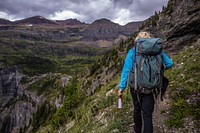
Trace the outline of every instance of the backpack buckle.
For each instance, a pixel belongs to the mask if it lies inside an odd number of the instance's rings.
[[[152,91],[146,88],[140,88],[137,90],[141,93],[148,94],[152,93]]]

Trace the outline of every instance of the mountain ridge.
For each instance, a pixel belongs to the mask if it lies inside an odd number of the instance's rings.
[[[20,39],[30,41],[44,40],[50,42],[52,41],[57,42],[69,42],[78,41],[86,44],[95,46],[100,47],[110,47],[116,45],[119,41],[127,39],[127,37],[131,36],[138,30],[140,25],[141,25],[141,22],[134,22],[130,23],[126,26],[122,26],[109,20],[104,18],[95,20],[95,21],[90,24],[85,23],[80,21],[76,19],[58,20],[52,21],[54,20],[49,20],[41,16],[34,16],[32,17],[16,21],[10,23],[6,23],[2,21],[2,24],[0,24],[0,36],[4,38],[9,38]]]
[[[13,24],[19,25],[24,24],[31,24],[36,25],[45,24],[54,25],[58,25],[58,23],[56,21],[50,20],[38,15],[39,16],[35,16],[23,19],[19,20],[13,22]]]
[[[9,23],[3,23],[3,21],[0,21],[0,25],[7,25],[14,24],[18,25],[23,24],[38,24],[36,25],[42,24],[57,25],[61,24],[59,25],[74,25],[87,24],[100,23],[104,24],[103,23],[113,22],[111,23],[115,23],[106,18],[101,18],[97,19],[90,23],[88,23],[82,22],[75,18],[71,18],[64,20],[54,20],[48,19],[42,16],[38,15],[30,17],[28,17],[23,19],[12,21],[11,21],[7,19],[2,18],[2,20],[4,20],[8,22],[11,22]],[[114,24],[117,24],[121,26],[126,26],[128,24],[130,25],[132,23],[139,23],[143,21],[135,21],[137,22],[131,21],[124,25],[121,25],[117,23]]]

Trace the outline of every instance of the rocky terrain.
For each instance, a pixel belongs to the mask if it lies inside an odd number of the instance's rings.
[[[73,19],[62,21],[58,20],[54,21],[46,19],[40,16],[36,16],[15,22],[0,20],[1,24],[0,29],[0,120],[0,132],[10,133],[11,132],[37,132],[41,133],[48,132],[69,132],[73,133],[82,132],[114,132],[130,132],[133,126],[132,113],[133,115],[132,101],[128,88],[123,97],[123,110],[119,111],[116,107],[117,98],[116,94],[124,59],[128,50],[133,47],[133,40],[132,35],[142,23],[130,23],[124,26],[121,26],[106,19],[97,20],[90,24],[87,24]],[[199,22],[200,4],[198,0],[170,0],[167,7],[163,7],[163,11],[154,15],[144,22],[139,30],[147,30],[164,40],[164,49],[174,62],[174,67],[165,74],[170,80],[170,84],[164,102],[160,102],[154,113],[154,131],[160,133],[181,133],[183,132],[196,133],[200,131],[199,124],[199,68],[199,30],[200,32]],[[106,50],[100,47],[112,47],[114,44],[117,47]],[[129,29],[134,29],[133,32]]]
[[[102,19],[96,21],[91,24],[86,24],[75,19],[61,20],[49,20],[41,16],[36,16],[12,22],[4,19],[0,19],[0,132],[4,133],[31,132],[36,132],[42,124],[51,119],[56,110],[60,108],[67,96],[67,102],[69,99],[65,91],[70,79],[82,70],[83,70],[101,55],[110,49],[113,45],[117,45],[117,43],[131,35],[139,28],[140,22],[128,29],[112,22],[110,20]],[[101,47],[110,47],[107,49],[101,49]],[[132,32],[125,33],[132,28]],[[92,92],[88,90],[88,95]]]
[[[62,42],[66,42],[77,41],[90,45],[102,47],[111,47],[112,45],[116,45],[121,39],[125,39],[129,36],[133,35],[135,31],[137,31],[139,27],[141,24],[141,22],[133,22],[128,24],[124,26],[114,23],[109,20],[103,18],[95,21],[93,23],[89,24],[84,23],[79,21],[75,19],[61,20],[49,20],[41,16],[35,16],[25,19],[12,22],[11,21],[2,19],[0,22],[0,32],[1,37],[6,38],[15,38],[19,39],[35,41],[36,40],[40,40]],[[124,35],[124,38],[119,37]],[[101,41],[101,43],[97,42]]]
[[[200,131],[198,124],[199,122],[199,91],[199,78],[193,78],[198,77],[199,73],[198,70],[199,66],[189,62],[191,61],[198,62],[199,54],[199,50],[200,42],[199,44],[200,19],[199,15],[200,11],[199,5],[200,5],[199,1],[193,0],[175,0],[177,1],[170,0],[167,7],[163,7],[163,11],[154,15],[143,23],[143,26],[139,29],[149,31],[157,37],[161,37],[164,42],[164,51],[174,60],[174,68],[167,72],[166,76],[170,79],[170,85],[164,101],[159,103],[156,108],[154,114],[154,131],[160,133],[180,133],[185,132],[196,133]],[[123,62],[123,60],[126,55],[127,50],[133,46],[133,40],[130,39],[129,41],[124,43],[119,49],[114,50],[112,54],[105,56],[109,58],[103,58],[103,61],[98,63],[100,67],[96,64],[97,69],[86,81],[84,78],[84,85],[87,86],[89,94],[95,94],[92,98],[94,102],[87,103],[91,107],[87,107],[88,113],[85,113],[89,120],[75,120],[78,124],[73,124],[72,129],[69,130],[68,125],[64,126],[61,131],[66,129],[70,132],[96,132],[131,132],[131,128],[133,127],[132,120],[131,100],[129,92],[125,92],[124,98],[124,106],[123,113],[127,114],[122,116],[121,112],[116,110],[116,101],[117,101],[115,88],[119,82],[119,75]],[[97,93],[94,92],[98,89]]]
[[[12,24],[12,22],[8,20],[1,18],[0,19],[0,25],[7,25]]]
[[[141,28],[141,30],[147,30],[154,34],[155,34],[155,36],[163,38],[163,39],[165,43],[164,48],[171,52],[179,50],[189,43],[195,42],[200,36],[200,16],[199,18],[200,12],[200,4],[198,0],[169,0],[169,2],[166,8],[163,8],[163,12],[159,14],[160,15],[156,14],[146,21],[144,25]]]

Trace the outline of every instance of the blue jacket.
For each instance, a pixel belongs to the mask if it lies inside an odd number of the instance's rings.
[[[130,71],[134,68],[134,62],[133,64],[135,52],[132,48],[131,51],[130,49],[126,57],[122,71],[121,76],[121,80],[119,86],[120,90],[124,90],[126,88],[128,76]],[[162,51],[163,61],[163,62],[165,66],[165,70],[171,68],[173,64],[172,60],[163,52]]]

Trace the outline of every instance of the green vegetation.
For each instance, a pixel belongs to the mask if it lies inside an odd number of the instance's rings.
[[[50,75],[48,76],[47,76],[37,81],[29,86],[28,86],[27,90],[34,91],[36,91],[39,96],[42,94],[48,96],[52,93],[50,92],[56,89],[57,90],[62,90],[60,84],[61,84],[59,80],[60,80],[61,77],[57,75]]]
[[[7,66],[17,66],[22,73],[32,76],[37,75],[48,73],[55,73],[53,72],[61,73],[72,74],[72,75],[77,72],[79,72],[83,70],[93,62],[100,57],[95,56],[90,58],[86,56],[79,57],[77,56],[69,56],[62,58],[48,58],[40,56],[31,55],[21,54],[13,54],[15,55],[10,54],[8,55],[4,55],[0,57],[0,61],[4,62]],[[0,66],[3,67],[5,66]]]
[[[78,86],[78,80],[76,78],[72,78],[70,83],[64,89],[64,94],[66,98],[65,99],[63,103],[61,108],[59,108],[53,116],[50,122],[50,123],[54,129],[57,129],[65,123],[69,122],[69,120],[74,119],[76,117],[75,112],[76,109],[81,105],[83,100],[85,97],[85,93],[82,89],[81,91],[79,84]]]
[[[173,101],[171,105],[171,117],[168,119],[167,124],[170,127],[179,127],[183,126],[184,122],[183,118],[190,116],[199,121],[200,119],[200,105],[199,101],[200,101],[199,97],[200,91],[200,80],[199,76],[200,74],[200,68],[199,63],[200,65],[200,47],[199,43],[198,43],[193,46],[188,47],[177,55],[173,56],[173,60],[175,64],[175,65],[172,70],[171,70],[167,72],[167,76],[170,77],[170,93],[173,99]]]
[[[68,119],[69,121],[68,122],[75,120],[75,126],[70,130],[69,131],[70,133],[81,132],[90,132],[94,131],[99,133],[106,132],[110,132],[115,129],[117,129],[121,132],[124,132],[129,130],[129,125],[132,124],[132,119],[130,119],[132,116],[132,112],[129,111],[132,107],[131,101],[132,101],[128,90],[124,95],[123,98],[123,109],[118,111],[117,106],[117,95],[115,88],[119,81],[119,76],[117,76],[114,80],[105,86],[101,87],[100,91],[99,91],[90,97],[85,98],[81,105],[76,109],[72,111],[75,117],[71,117],[74,119]],[[107,91],[111,90],[114,89],[114,93],[110,96],[105,96]]]
[[[51,60],[43,58],[37,56],[25,55],[6,55],[8,56],[3,56],[3,60],[2,61],[6,64],[12,66],[18,66],[21,71],[25,74],[32,75],[42,74],[50,72],[54,72],[56,68],[56,66]]]
[[[133,116],[133,110],[132,99],[129,90],[125,90],[123,97],[123,106],[122,110],[117,110],[117,90],[116,86],[118,85],[125,55],[133,46],[133,39],[132,37],[125,41],[121,41],[118,47],[111,49],[104,53],[103,57],[99,56],[102,51],[90,46],[80,45],[80,42],[59,42],[52,43],[41,41],[27,41],[14,39],[0,38],[0,61],[9,66],[16,65],[26,76],[20,81],[24,85],[28,84],[27,91],[36,92],[38,96],[44,96],[46,101],[42,104],[38,106],[31,121],[33,128],[33,132],[53,132],[58,130],[65,132],[68,124],[74,122],[68,131],[69,133],[90,132],[104,133],[111,132],[115,130],[119,132],[128,132],[131,124],[133,123],[132,114]],[[184,118],[189,116],[198,121],[200,120],[200,106],[199,102],[200,86],[199,72],[200,56],[200,48],[199,44],[194,44],[196,45],[187,48],[177,55],[173,56],[174,65],[173,69],[169,70],[166,74],[170,81],[170,95],[173,101],[171,104],[170,116],[166,123],[170,127],[180,127],[184,125]],[[112,77],[113,79],[105,85],[99,84],[94,92],[91,96],[88,96],[86,91],[91,87],[93,78],[101,78],[100,76],[103,71],[107,74],[116,70],[116,74]],[[70,80],[67,86],[61,86],[61,78],[66,76],[68,74],[74,76]],[[61,95],[62,99],[63,99],[61,107],[57,109],[51,104]],[[149,19],[149,23],[154,26],[159,18],[157,11],[156,14]],[[173,10],[172,5],[169,4],[164,10],[165,13],[170,14]],[[109,96],[106,96],[106,92],[113,90]],[[24,132],[27,128],[20,128],[20,132]],[[39,78],[35,82],[33,76],[37,76]],[[83,80],[87,80],[86,84],[83,84]],[[165,114],[165,110],[161,110],[161,113]],[[4,67],[0,63],[0,67]],[[89,69],[87,74],[86,69]]]
[[[169,2],[167,6],[168,7],[163,8],[162,12],[165,14],[166,14],[170,15],[173,11],[173,3],[171,2]]]
[[[56,108],[54,107],[51,106],[53,105],[49,105],[51,104],[44,102],[46,103],[44,103],[41,105],[37,107],[37,109],[36,113],[33,114],[32,126],[33,126],[32,132],[36,132],[41,125],[42,127],[44,123],[50,119],[53,114],[54,112],[55,114]]]
[[[149,18],[146,22],[147,23],[143,23],[141,27],[139,28],[142,29],[146,26],[148,26],[146,25],[150,26],[148,25],[157,26],[157,22],[159,19],[159,15],[155,10],[155,14]]]
[[[117,102],[116,89],[111,96],[105,96],[106,92],[114,88],[119,82],[119,74],[111,82],[106,85],[101,87],[98,92],[93,95],[89,97],[85,97],[81,105],[74,109],[73,110],[72,117],[68,118],[66,122],[75,121],[75,125],[69,130],[70,133],[79,132],[90,132],[94,131],[99,132],[110,132],[117,129],[120,132],[125,132],[129,131],[129,128],[133,121],[132,118],[132,102],[131,97],[129,91],[126,91],[123,98],[123,107],[122,111],[117,109]],[[184,122],[184,118],[190,116],[198,121],[200,116],[199,111],[200,111],[199,98],[200,89],[199,82],[200,82],[198,77],[199,73],[199,65],[200,49],[199,44],[195,45],[185,49],[184,51],[172,57],[175,64],[172,70],[169,70],[166,74],[170,79],[170,94],[174,101],[171,103],[170,116],[166,123],[170,127],[179,127],[183,126]],[[109,57],[112,61],[120,57],[116,56],[116,52],[114,50]],[[103,65],[108,66],[105,58]],[[163,110],[161,113],[165,113]]]
[[[54,42],[56,43],[50,42],[46,42],[42,40],[38,40],[36,41],[19,39],[7,38],[4,37],[0,38],[0,61],[4,63],[4,65],[0,64],[0,68],[3,68],[5,66],[17,66],[24,74],[31,75],[35,75],[48,73],[53,72],[62,73],[66,73],[72,75],[83,70],[101,55],[101,54],[106,51],[103,49],[83,44],[84,43],[74,41],[70,42]]]
[[[153,15],[148,21],[148,24],[153,26],[157,26],[157,21],[159,20],[159,16],[157,12],[155,11],[154,17]]]
[[[98,129],[99,133],[102,132],[108,132],[113,130],[117,128],[120,132],[129,131],[129,125],[132,124],[132,112],[130,112],[130,108],[132,108],[132,101],[129,92],[125,93],[123,100],[123,110],[119,111],[117,108],[117,98],[116,91],[115,87],[116,87],[119,81],[119,75],[114,77],[113,81],[109,82],[107,85],[103,86],[100,85],[92,96],[86,96],[86,90],[92,85],[92,81],[88,80],[87,84],[83,85],[81,80],[77,80],[76,76],[72,79],[71,79],[69,85],[63,88],[65,97],[66,97],[62,105],[62,107],[57,110],[50,121],[51,122],[46,122],[45,126],[38,132],[43,132],[56,130],[60,129],[62,131],[63,128],[64,132],[67,127],[63,126],[70,123],[75,121],[75,125],[68,132],[89,132]],[[124,56],[119,57],[118,53],[119,49],[121,49],[125,49],[122,51],[126,51],[127,46],[128,42],[123,42],[118,50],[117,48],[116,48],[109,51],[105,53],[103,57],[95,62],[89,68],[90,72],[89,72],[88,76],[95,77],[101,74],[103,68],[106,67],[110,70],[116,70],[121,71],[124,58]],[[43,85],[40,85],[40,83],[35,83],[38,85],[37,89],[43,88],[46,82],[42,81]],[[114,90],[113,94],[109,96],[105,96],[106,92],[107,92],[113,89]],[[124,111],[129,113],[126,115],[122,115]],[[107,126],[103,123],[100,121],[105,121]],[[102,114],[102,120],[100,118]],[[131,119],[127,118],[131,116]],[[94,120],[98,118],[99,120]],[[133,39],[128,39],[131,40]],[[35,88],[37,87],[32,87]]]

